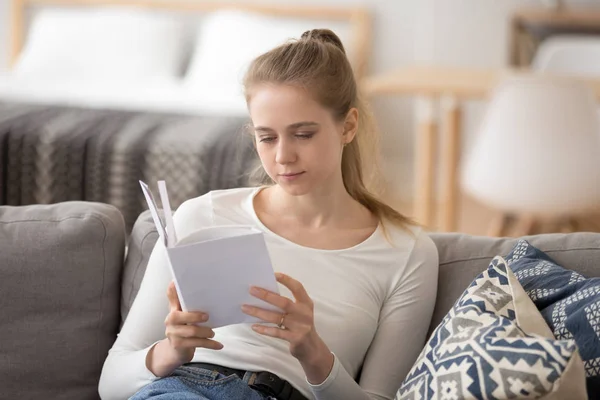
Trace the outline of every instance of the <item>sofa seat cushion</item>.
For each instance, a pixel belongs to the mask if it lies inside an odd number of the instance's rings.
[[[67,202],[59,204],[12,207],[6,206],[0,207],[0,303],[3,307],[0,322],[0,373],[2,384],[0,397],[8,399],[41,399],[76,400],[98,398],[98,382],[104,360],[116,337],[119,320],[120,284],[125,244],[125,230],[122,216],[115,207],[97,203]]]
[[[520,240],[515,247],[507,257],[508,264],[523,287],[536,306],[557,339],[573,339],[578,347],[586,369],[588,396],[593,399],[600,399],[600,278],[588,278],[577,272],[564,268],[545,253],[533,246],[527,240]],[[600,269],[600,259],[596,265]]]
[[[507,399],[586,399],[584,368],[574,340],[555,340],[540,314],[508,267],[504,259],[499,256],[493,259],[489,267],[474,280],[435,330],[398,392],[397,399],[479,399],[484,398]]]

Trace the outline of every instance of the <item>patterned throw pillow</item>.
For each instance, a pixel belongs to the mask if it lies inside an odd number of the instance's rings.
[[[396,400],[436,399],[441,400],[480,399],[586,399],[583,365],[573,340],[555,340],[547,325],[510,270],[502,257],[495,257],[486,271],[479,275],[466,290],[433,333],[425,347],[397,393]]]
[[[507,262],[522,286],[533,301],[557,339],[573,339],[576,343],[585,366],[587,388],[590,399],[600,399],[600,278],[586,278],[577,272],[565,269],[559,265],[545,253],[531,245],[526,240],[520,240],[507,257]]]

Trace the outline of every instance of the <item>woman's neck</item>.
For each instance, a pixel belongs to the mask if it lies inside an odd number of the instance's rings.
[[[296,196],[286,193],[284,189],[276,185],[264,191],[263,211],[309,228],[320,228],[326,226],[339,226],[348,221],[348,216],[353,216],[355,220],[359,220],[360,213],[365,212],[364,208],[349,195],[341,181],[340,184],[304,195]]]

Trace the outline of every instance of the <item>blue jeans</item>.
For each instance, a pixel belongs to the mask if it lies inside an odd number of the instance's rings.
[[[145,386],[132,396],[129,400],[144,400],[148,399],[159,400],[271,400],[277,400],[261,393],[249,387],[247,383],[252,373],[246,373],[243,380],[236,375],[225,376],[217,372],[195,367],[182,366],[176,369],[170,376],[158,379]]]

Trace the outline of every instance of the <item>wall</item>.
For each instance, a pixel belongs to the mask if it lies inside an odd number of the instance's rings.
[[[10,42],[9,29],[9,0],[0,0],[0,74],[6,71],[8,67],[8,59]]]
[[[507,60],[508,38],[508,16],[517,7],[540,5],[540,0],[344,0],[271,0],[277,3],[312,3],[336,5],[361,4],[372,8],[374,17],[374,44],[371,73],[378,73],[417,61],[442,64],[487,67],[503,66]],[[374,110],[382,131],[382,145],[386,174],[396,194],[407,199],[411,191],[413,172],[412,168],[414,139],[413,100],[382,98],[373,100]],[[8,0],[0,0],[0,74],[6,71],[9,47]],[[464,140],[468,144],[473,135],[482,111],[482,104],[468,104]],[[569,3],[593,3],[595,0],[574,0]],[[247,2],[254,0],[237,0]]]
[[[366,0],[264,0],[265,2],[294,4],[320,4],[339,5],[360,4],[370,7],[373,11],[375,23],[374,30],[374,46],[371,72],[382,72],[399,65],[410,63],[414,55],[415,35],[414,30],[416,23],[414,16],[419,12],[420,6],[419,0],[378,0],[374,1]],[[388,149],[385,160],[402,160],[405,154],[410,156],[410,149],[404,146],[403,141],[405,136],[410,136],[411,130],[407,122],[411,120],[411,112],[408,101],[384,101],[378,102],[376,109],[377,117],[386,132],[382,147]],[[9,0],[0,0],[0,73],[8,71],[9,35]],[[406,168],[390,167],[389,169],[406,171]],[[258,0],[236,0],[240,2],[249,2]],[[394,127],[392,130],[386,127]]]

